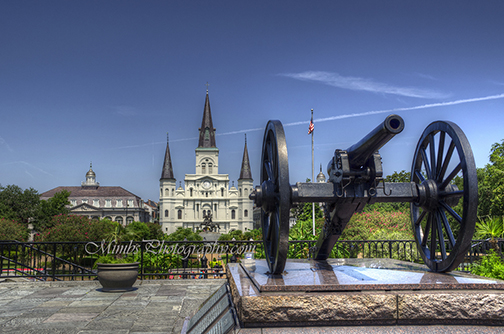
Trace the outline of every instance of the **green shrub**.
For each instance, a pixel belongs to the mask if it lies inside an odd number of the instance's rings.
[[[52,227],[45,230],[35,236],[35,241],[50,241],[54,242],[77,241],[100,241],[108,238],[114,229],[114,223],[106,219],[98,220],[93,220],[83,216],[71,215],[59,215],[52,218]]]
[[[500,279],[504,279],[504,264],[499,256],[494,250],[490,250],[488,254],[483,256],[480,264],[476,265],[471,269],[471,273],[473,274],[490,278]]]
[[[340,240],[409,240],[414,239],[409,213],[408,211],[390,212],[384,212],[375,211],[371,212],[355,213],[341,235]]]
[[[23,224],[11,220],[7,220],[3,218],[0,218],[0,240],[10,240],[23,241],[27,241],[29,233],[27,227]]]

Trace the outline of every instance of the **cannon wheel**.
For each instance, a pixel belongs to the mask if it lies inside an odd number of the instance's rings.
[[[413,229],[418,249],[426,265],[435,272],[446,272],[455,269],[463,260],[471,244],[477,215],[478,194],[476,169],[473,155],[469,142],[460,128],[455,124],[451,122],[438,121],[430,124],[423,133],[419,141],[415,153],[411,173],[411,181],[416,183],[419,194],[418,202],[411,203],[411,216]]]
[[[263,141],[261,168],[261,184],[266,185],[271,191],[262,207],[261,214],[261,223],[263,235],[263,241],[266,258],[271,274],[280,274],[283,272],[287,258],[288,248],[289,222],[290,202],[291,190],[289,182],[289,174],[287,149],[283,127],[280,121],[276,120],[272,120],[267,123]]]

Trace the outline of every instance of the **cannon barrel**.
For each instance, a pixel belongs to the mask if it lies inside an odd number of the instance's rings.
[[[371,155],[385,145],[388,141],[401,132],[404,128],[404,121],[399,115],[392,114],[387,116],[383,123],[379,125],[358,142],[347,149],[350,166],[353,168],[358,168],[366,164],[367,161]]]

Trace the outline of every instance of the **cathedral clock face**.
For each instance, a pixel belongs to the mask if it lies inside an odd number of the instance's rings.
[[[203,187],[207,189],[210,188],[211,184],[211,182],[207,180],[206,179],[203,183]]]

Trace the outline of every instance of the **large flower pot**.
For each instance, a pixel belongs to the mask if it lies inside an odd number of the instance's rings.
[[[97,266],[98,270],[97,277],[103,288],[102,291],[109,292],[121,292],[133,290],[133,285],[137,279],[139,267],[139,262],[133,263],[122,263],[110,264],[98,263]]]

